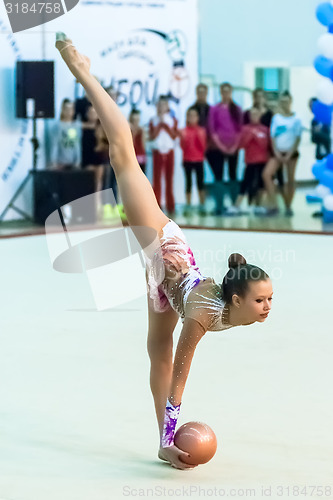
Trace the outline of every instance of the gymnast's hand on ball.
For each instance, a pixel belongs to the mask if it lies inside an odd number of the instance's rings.
[[[59,51],[63,59],[76,79],[79,81],[81,76],[85,74],[89,74],[90,70],[90,59],[86,56],[80,54],[74,46],[71,40],[66,37],[63,33],[57,33],[56,43],[55,46]]]
[[[188,469],[193,469],[197,465],[191,465],[187,464],[180,459],[183,457],[189,457],[188,453],[178,448],[174,444],[173,446],[162,448],[164,447],[160,447],[158,455],[161,459],[168,461],[172,467],[183,470]]]

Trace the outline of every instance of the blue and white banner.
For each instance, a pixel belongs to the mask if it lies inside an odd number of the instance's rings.
[[[90,57],[92,62],[92,71],[102,82],[105,86],[112,85],[119,94],[118,103],[127,117],[132,106],[139,108],[143,115],[143,122],[147,122],[155,111],[154,104],[159,94],[169,94],[171,106],[183,124],[186,107],[193,103],[194,91],[198,76],[198,31],[197,0],[117,1],[89,1],[81,0],[80,4],[63,18],[48,23],[48,28],[65,32],[81,50]],[[56,57],[58,100],[73,91],[73,86],[69,86],[70,77],[63,63],[54,53],[54,37],[49,35],[47,51],[49,58]]]
[[[16,119],[15,106],[15,68],[17,60],[29,60],[34,53],[34,58],[38,58],[40,51],[40,34],[32,32],[27,36],[13,35],[7,17],[2,7],[0,13],[0,111],[0,215],[2,213],[32,166],[32,146],[29,140],[32,135],[32,127],[28,120]],[[31,207],[25,205],[31,205],[31,197],[27,196],[26,190],[17,205],[31,212]],[[10,210],[8,214],[9,218],[19,218],[18,214]]]
[[[0,103],[2,103],[0,117],[0,214],[32,166],[32,148],[30,142],[31,133],[26,120],[15,119],[15,77],[14,72],[16,60],[55,60],[56,113],[58,118],[62,99],[83,95],[83,89],[77,85],[55,48],[55,31],[63,31],[70,37],[80,50],[91,58],[93,74],[106,86],[113,85],[119,93],[119,104],[126,117],[134,106],[142,111],[142,123],[146,124],[155,112],[155,101],[160,94],[169,94],[170,104],[182,127],[184,123],[186,108],[193,103],[195,96],[194,90],[198,77],[198,0],[194,0],[88,1],[82,0],[75,8],[60,18],[51,21],[40,27],[12,35],[5,11],[0,10]],[[39,139],[43,145],[43,127],[40,123]],[[44,159],[41,153],[39,168],[44,168]],[[176,168],[175,177],[183,177],[182,172]],[[183,198],[182,183],[176,183]],[[17,218],[17,214],[11,211],[7,216]]]

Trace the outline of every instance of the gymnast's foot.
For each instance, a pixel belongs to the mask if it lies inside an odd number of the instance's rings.
[[[183,470],[191,470],[198,466],[196,465],[191,465],[181,460],[181,457],[189,457],[189,454],[180,449],[174,445],[167,448],[160,447],[158,454],[159,458],[169,463],[172,467]]]
[[[160,458],[160,459],[168,462],[169,461],[165,458],[164,457],[161,451],[161,449],[160,448],[158,454],[158,458]]]
[[[63,59],[76,79],[80,80],[81,77],[90,72],[90,59],[86,56],[80,54],[74,46],[71,40],[67,38],[65,34],[61,32],[57,32],[56,38],[56,42],[55,46],[59,51]]]

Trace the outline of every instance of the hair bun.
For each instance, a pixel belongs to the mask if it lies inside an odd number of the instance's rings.
[[[228,261],[229,268],[235,268],[238,266],[247,264],[246,260],[241,254],[237,253],[234,253],[230,255]]]

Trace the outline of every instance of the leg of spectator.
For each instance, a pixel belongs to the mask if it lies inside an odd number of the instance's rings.
[[[110,186],[113,192],[115,199],[116,204],[118,204],[119,201],[118,196],[118,189],[116,177],[115,173],[113,168],[110,168]]]
[[[238,156],[238,152],[237,152],[233,155],[231,155],[227,157],[228,162],[229,176],[229,194],[231,199],[232,205],[234,205],[236,201],[238,195],[239,189],[239,187],[237,179],[237,172]]]
[[[291,158],[287,164],[287,184],[286,195],[287,209],[291,209],[291,207],[295,192],[295,174],[298,158]]]
[[[161,154],[156,150],[154,150],[153,153],[153,188],[157,202],[161,209],[161,183],[162,165],[163,159]]]
[[[225,208],[224,207],[224,195],[223,174],[224,162],[225,158],[222,152],[218,150],[208,150],[206,153],[207,160],[213,172],[215,180],[214,192],[215,194],[215,205],[216,203],[215,214],[221,216]]]
[[[248,188],[249,202],[249,206],[251,206],[257,191],[257,166],[258,165],[254,164],[253,165],[249,165],[250,167]]]
[[[203,212],[204,210],[205,199],[204,178],[204,171],[203,162],[197,162],[195,166],[196,180],[200,203],[200,208]]]
[[[174,166],[174,151],[172,150],[165,156],[165,167],[166,201],[166,206],[169,213],[173,214],[175,210],[175,203],[173,189]]]
[[[260,167],[258,164],[257,175],[257,189],[255,197],[255,203],[256,207],[261,207],[262,205],[262,201],[265,194],[265,189],[263,180],[262,176],[265,166],[265,164],[260,164]]]
[[[184,162],[183,166],[185,175],[185,190],[186,204],[183,213],[184,217],[190,215],[191,211],[191,202],[192,180],[192,164],[189,162]]]
[[[276,174],[276,178],[278,182],[277,193],[279,193],[282,197],[286,208],[288,207],[287,190],[284,179],[284,166],[282,163],[280,167],[277,171]]]
[[[273,208],[273,209],[277,208],[277,202],[276,198],[275,187],[273,179],[275,174],[281,165],[277,158],[273,157],[268,162],[264,170],[262,175],[263,179],[267,192],[268,204],[268,208]]]
[[[191,204],[192,181],[192,164],[189,162],[184,162],[185,181],[186,185],[185,187],[186,203],[189,207]]]
[[[110,164],[108,163],[104,164],[103,165],[103,172],[102,187],[103,191],[102,196],[102,201],[103,205],[105,205],[109,203],[108,197],[107,196],[104,190],[108,189],[111,186],[109,185],[110,179],[110,171],[112,168]]]
[[[236,207],[239,208],[244,197],[248,190],[249,172],[249,166],[246,166],[244,173],[244,176],[241,182],[240,187],[239,193],[235,204]]]
[[[102,203],[102,190],[103,182],[104,166],[102,165],[89,165],[84,168],[93,172],[94,172],[95,182],[94,188],[95,196],[95,204],[97,217],[102,217],[103,214],[101,213]]]
[[[97,208],[97,214],[101,214],[102,204],[102,191],[103,179],[104,169],[103,165],[98,165],[94,167],[95,171],[96,187],[96,192],[97,202],[96,200]]]
[[[146,174],[146,164],[144,164],[140,163],[139,165],[143,173]]]

